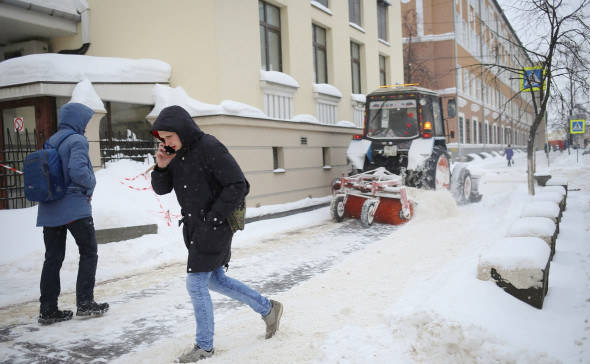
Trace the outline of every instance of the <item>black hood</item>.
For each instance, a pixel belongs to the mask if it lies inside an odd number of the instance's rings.
[[[202,137],[204,133],[198,126],[188,112],[183,108],[177,105],[175,105],[164,108],[161,112],[150,129],[150,131],[157,139],[164,140],[159,136],[158,131],[165,131],[177,133],[182,144],[182,149],[192,149],[194,143]]]

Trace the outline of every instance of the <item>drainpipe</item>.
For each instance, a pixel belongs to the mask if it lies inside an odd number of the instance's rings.
[[[57,53],[61,54],[65,54],[84,55],[88,50],[90,46],[90,10],[87,4],[81,10],[79,10],[81,17],[82,41],[82,45],[79,49],[66,50],[62,50]]]

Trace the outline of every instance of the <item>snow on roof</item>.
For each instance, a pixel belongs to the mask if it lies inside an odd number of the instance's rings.
[[[0,86],[10,86],[38,82],[60,82],[65,83],[80,82],[87,79],[91,82],[120,83],[156,82],[168,83],[171,71],[170,65],[162,61],[151,59],[137,59],[137,60],[122,58],[58,54],[52,53],[50,54],[38,54],[19,57],[0,62]]]
[[[190,97],[182,87],[172,88],[168,86],[159,84],[154,86],[153,90],[155,105],[148,117],[157,117],[163,108],[173,105],[177,105],[182,107],[192,116],[220,115],[221,114],[245,116],[245,117],[268,118],[266,114],[260,110],[252,106],[238,102],[229,100],[225,100],[219,105],[215,105],[201,102]]]
[[[507,237],[498,242],[488,251],[481,256],[480,261],[480,265],[486,265],[499,266],[510,269],[535,268],[545,269],[552,250],[542,239],[535,237]]]
[[[524,217],[514,221],[510,226],[506,235],[508,237],[526,237],[524,236],[532,237],[551,236],[554,234],[556,227],[555,223],[549,218],[543,217]]]
[[[65,13],[77,15],[83,11],[89,8],[88,3],[84,0],[20,0],[20,2],[34,4],[45,8],[57,10]]]

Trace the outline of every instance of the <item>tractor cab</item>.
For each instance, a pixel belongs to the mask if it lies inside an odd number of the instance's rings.
[[[425,88],[412,86],[382,88],[371,93],[366,97],[364,130],[362,135],[356,135],[350,145],[347,153],[349,173],[353,174],[382,167],[395,174],[407,173],[406,184],[412,186],[435,188],[432,182],[425,180],[434,178],[424,168],[433,167],[426,165],[436,159],[443,153],[447,161],[449,157],[446,151],[446,134],[442,111],[442,99],[436,92]],[[449,116],[454,116],[454,104],[452,99],[449,103]]]

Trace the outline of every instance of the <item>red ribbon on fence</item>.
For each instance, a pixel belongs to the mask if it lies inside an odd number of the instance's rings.
[[[0,167],[1,166],[5,168],[15,172],[22,175],[23,173],[23,172],[16,169],[7,165],[0,163]]]
[[[147,180],[149,175],[147,174],[154,168],[153,166],[147,170],[147,171],[136,176],[131,178],[123,178],[123,181],[119,182],[124,185],[125,185],[131,189],[141,191],[152,190],[153,193],[157,201],[161,211],[155,211],[149,210],[150,212],[158,214],[163,214],[168,226],[171,226],[171,222],[172,218],[176,219],[180,217],[180,214],[172,214],[169,209],[165,209],[161,201],[158,196],[153,190],[152,186],[144,187],[135,187],[128,183],[124,182],[125,181],[133,181],[137,179],[142,176]]]

